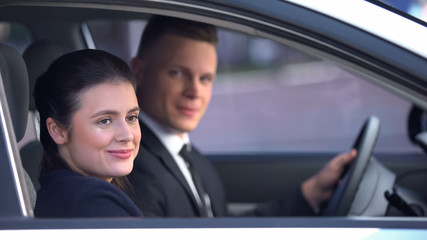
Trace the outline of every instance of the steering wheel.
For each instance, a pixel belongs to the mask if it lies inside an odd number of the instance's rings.
[[[371,158],[371,156],[377,140],[380,128],[380,122],[378,118],[374,116],[372,116],[367,119],[363,125],[353,146],[353,148],[357,150],[357,155],[350,165],[346,169],[342,175],[341,182],[338,186],[324,212],[323,215],[328,216],[344,216],[348,215],[349,211],[358,188],[363,177],[366,169]]]

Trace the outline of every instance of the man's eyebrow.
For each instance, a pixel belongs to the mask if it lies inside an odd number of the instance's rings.
[[[192,73],[191,69],[183,65],[177,64],[172,64],[171,67],[175,67],[180,69],[184,71],[185,72]],[[216,72],[204,72],[206,73],[202,73],[201,76],[209,76],[216,77]]]
[[[98,112],[97,112],[91,116],[91,118],[95,118],[102,115],[116,115],[120,113],[118,111],[110,110],[102,110]],[[139,107],[135,107],[131,109],[127,112],[129,113],[133,112],[140,111],[140,108]]]
[[[204,74],[201,75],[204,76],[216,77],[216,73],[206,73]]]
[[[170,68],[176,68],[185,69],[189,69],[183,65],[182,65],[178,63],[176,64],[171,64],[167,67]]]

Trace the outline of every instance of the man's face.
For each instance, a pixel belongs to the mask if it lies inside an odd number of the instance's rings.
[[[213,81],[215,77],[217,65],[217,60],[216,47],[212,44],[203,41],[195,40],[175,35],[166,35],[155,44],[145,59],[139,60],[133,60],[139,62],[137,67],[133,66],[134,72],[138,80],[137,93],[141,108],[145,113],[164,126],[167,127],[180,134],[191,131],[195,128],[208,107],[211,97]]]

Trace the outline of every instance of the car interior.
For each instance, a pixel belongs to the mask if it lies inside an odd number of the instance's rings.
[[[0,94],[2,97],[2,104],[7,102],[8,106],[14,106],[12,107],[2,106],[2,109],[10,109],[9,113],[2,112],[3,119],[13,124],[13,129],[2,133],[5,134],[9,134],[9,138],[16,142],[22,139],[25,133],[27,121],[29,97],[28,93],[29,85],[28,77],[25,63],[20,53],[11,47],[2,44],[0,45],[1,65],[1,87],[5,94]],[[22,194],[12,201],[20,202],[23,207],[23,216],[32,216],[32,209],[35,204],[36,192],[31,179],[22,166],[18,153],[15,152],[14,156],[11,156],[10,161],[2,161],[2,164],[10,164],[9,167],[15,170],[15,177],[10,178],[15,180],[14,186],[19,187],[18,191]],[[7,212],[11,210],[6,208],[7,204],[2,204],[2,212]],[[4,178],[5,182],[7,182],[7,178]],[[6,100],[4,99],[6,95]]]
[[[216,167],[224,183],[230,211],[237,214],[294,189],[303,181],[314,174],[339,152],[355,147],[359,152],[357,159],[348,169],[330,202],[322,211],[322,216],[366,216],[370,217],[405,216],[425,216],[427,212],[427,191],[424,184],[427,180],[427,113],[422,108],[394,93],[387,96],[385,102],[377,103],[386,110],[378,113],[372,108],[361,114],[344,116],[346,108],[337,103],[348,96],[333,99],[327,96],[337,95],[337,88],[350,88],[349,93],[364,96],[362,100],[347,100],[353,106],[368,105],[386,95],[378,84],[366,83],[364,74],[337,64],[330,67],[330,61],[326,61],[328,74],[349,79],[346,85],[333,79],[315,83],[306,83],[313,88],[308,92],[298,93],[307,95],[325,90],[321,95],[328,101],[322,110],[313,110],[306,105],[321,106],[315,99],[306,100],[290,93],[303,88],[286,81],[288,92],[283,92],[294,98],[283,99],[269,88],[255,84],[249,89],[239,83],[250,75],[271,71],[279,77],[280,70],[287,70],[285,76],[292,77],[295,70],[289,70],[285,67],[293,66],[297,67],[308,66],[314,71],[325,63],[315,54],[309,55],[294,44],[285,45],[289,40],[272,37],[268,34],[263,34],[251,27],[241,31],[235,30],[244,25],[218,20],[224,45],[229,44],[227,48],[237,48],[236,42],[246,42],[249,47],[241,50],[246,57],[251,56],[256,61],[262,61],[254,56],[264,56],[264,62],[258,62],[255,71],[239,75],[227,65],[240,60],[225,56],[220,64],[218,79],[218,88],[214,90],[213,102],[199,129],[191,134],[194,140]],[[44,15],[46,9],[40,8],[37,14],[32,8],[24,9],[20,17],[0,8],[0,24],[22,26],[29,29],[31,39],[20,45],[11,46],[14,40],[2,41],[0,46],[1,80],[7,99],[11,119],[6,121],[13,123],[18,152],[11,162],[0,161],[3,168],[6,163],[17,172],[18,179],[11,177],[20,188],[16,201],[20,201],[25,210],[24,215],[31,217],[38,186],[38,167],[43,151],[38,138],[38,121],[32,91],[36,79],[54,59],[66,52],[91,46],[107,50],[122,57],[128,61],[134,51],[127,45],[135,40],[134,28],[142,29],[149,14],[91,9],[78,9],[79,16],[70,17],[74,12],[59,8]],[[241,127],[240,131],[229,135],[241,135],[236,139],[232,137],[221,146],[221,138],[215,142],[211,139],[220,128],[226,129],[228,123],[234,129]],[[287,52],[284,69],[277,67],[273,70],[265,70],[275,59],[274,50]],[[329,140],[322,140],[321,136],[329,136],[334,128],[339,128],[341,124],[344,130]],[[272,53],[262,55],[255,50],[263,46],[272,49]],[[263,91],[272,98],[264,101],[257,94]],[[304,137],[316,133],[320,133],[312,143]],[[394,106],[385,105],[388,99],[399,99]],[[296,142],[291,142],[286,138],[288,134],[299,138]],[[302,143],[307,144],[308,151],[293,146]],[[266,138],[265,142],[254,142],[259,135]],[[278,114],[290,109],[295,109],[286,116]],[[34,23],[24,15],[40,18]],[[312,127],[291,124],[306,122]],[[129,32],[129,39],[117,37]],[[234,111],[242,118],[227,115]],[[229,83],[235,77],[236,87]],[[277,122],[266,122],[268,118],[277,120]],[[243,69],[248,66],[240,65],[235,69]],[[3,176],[0,180],[6,182],[8,176]],[[12,211],[4,208],[0,206],[2,212]],[[247,106],[258,106],[255,111]],[[202,21],[208,21],[204,17],[197,16]],[[235,100],[232,94],[243,98]],[[266,115],[264,119],[253,115]],[[337,83],[336,88],[330,87],[332,83]],[[393,136],[400,139],[393,143]],[[333,121],[334,116],[343,118]],[[254,53],[247,52],[251,46]],[[227,113],[225,105],[231,106]],[[285,46],[284,51],[276,46]],[[316,74],[327,70],[317,70]],[[397,120],[401,125],[393,125]],[[309,66],[301,63],[314,63]],[[364,83],[358,83],[360,77]],[[339,112],[333,116],[331,112]],[[188,18],[193,15],[183,15]]]

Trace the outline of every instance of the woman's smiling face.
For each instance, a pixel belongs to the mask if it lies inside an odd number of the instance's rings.
[[[89,88],[81,95],[80,102],[80,107],[74,114],[72,121],[71,128],[64,132],[66,135],[66,141],[62,144],[58,145],[59,152],[71,169],[83,175],[96,177],[110,181],[114,177],[124,176],[130,173],[132,169],[134,160],[138,152],[141,138],[141,133],[138,119],[139,109],[137,100],[134,89],[131,83],[123,81],[118,81],[99,84]]]

